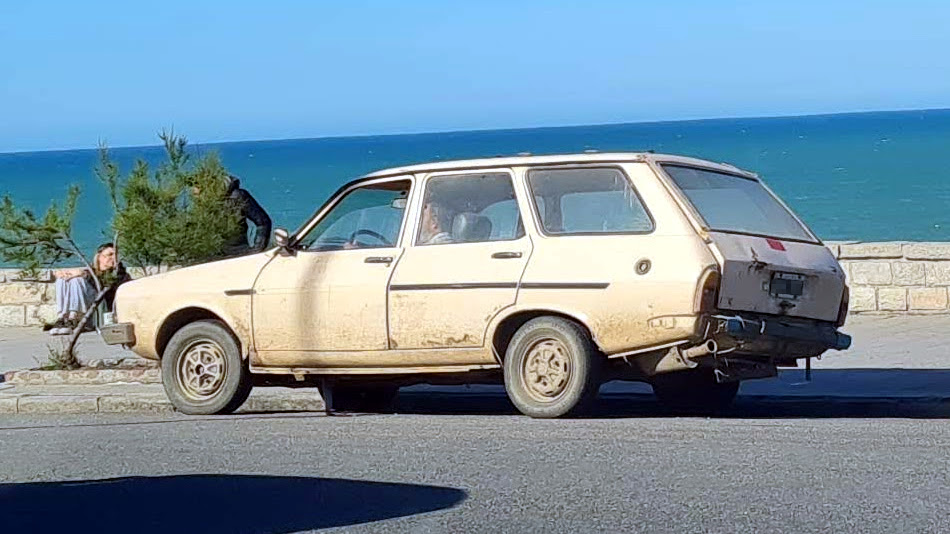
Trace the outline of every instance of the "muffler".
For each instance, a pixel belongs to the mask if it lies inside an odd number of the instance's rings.
[[[682,350],[677,347],[673,347],[661,358],[656,363],[651,374],[655,374],[669,372],[678,371],[696,368],[700,364],[694,359],[710,354],[715,354],[718,350],[718,345],[713,339],[709,339],[701,344],[687,349]]]

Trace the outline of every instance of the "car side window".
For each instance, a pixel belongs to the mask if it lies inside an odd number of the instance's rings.
[[[423,245],[500,241],[516,239],[524,235],[522,218],[515,197],[511,174],[495,172],[491,173],[465,174],[436,176],[427,181],[416,244]]]
[[[298,243],[299,248],[307,250],[334,250],[391,247],[396,245],[402,225],[407,200],[411,184],[410,180],[400,180],[361,187],[348,192]]]
[[[653,221],[630,181],[618,168],[580,168],[576,169],[544,169],[528,171],[528,184],[536,200],[539,220],[545,233],[555,235],[608,234],[626,233],[631,234],[652,232],[654,225]],[[543,203],[537,201],[538,197],[544,199]]]

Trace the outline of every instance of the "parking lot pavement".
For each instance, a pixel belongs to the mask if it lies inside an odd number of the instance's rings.
[[[852,316],[843,330],[853,336],[853,347],[846,351],[828,351],[821,360],[813,361],[810,381],[805,379],[804,367],[782,370],[777,378],[744,382],[740,390],[740,396],[763,396],[887,398],[944,399],[950,391],[950,316]],[[2,328],[0,332],[0,372],[36,366],[47,350],[47,344],[62,342],[34,328]],[[133,357],[134,354],[119,347],[108,347],[94,332],[82,335],[79,346],[79,356],[82,361],[103,358]],[[602,391],[606,394],[650,394],[650,387],[644,384],[615,382],[605,385]],[[503,393],[499,386],[474,386],[468,389],[473,392]],[[422,385],[421,390],[443,390]],[[448,388],[457,393],[459,388]]]
[[[872,369],[896,368],[911,369],[950,369],[950,315],[902,315],[898,316],[858,315],[849,317],[847,324],[840,330],[851,335],[853,339],[852,347],[845,351],[828,351],[820,361],[813,362],[813,367],[823,369],[865,368]]]
[[[813,362],[813,369],[837,369],[858,368],[879,369],[892,368],[915,369],[950,369],[950,316],[945,315],[891,316],[869,315],[852,315],[842,330],[853,337],[853,347],[846,351],[828,351],[820,361]],[[64,340],[63,336],[50,336],[36,327],[24,328],[0,328],[0,373],[11,370],[33,367],[37,365],[36,360],[45,360],[48,345],[56,346]],[[78,356],[82,362],[94,359],[131,357],[135,355],[119,347],[105,345],[96,333],[85,333],[80,338]]]
[[[50,348],[61,349],[68,343],[68,336],[52,336],[37,327],[0,327],[0,374],[8,371],[32,368],[39,366],[48,358]],[[76,355],[82,363],[97,359],[135,357],[133,353],[118,346],[107,346],[96,332],[81,334],[77,347]]]

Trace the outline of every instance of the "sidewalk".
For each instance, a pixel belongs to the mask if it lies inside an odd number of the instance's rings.
[[[878,368],[931,369],[936,368],[950,369],[950,316],[931,315],[915,316],[880,316],[859,315],[851,317],[843,330],[853,336],[853,347],[844,352],[828,351],[821,361],[813,361],[813,369]],[[36,327],[21,328],[0,328],[0,372],[37,367],[36,360],[45,361],[47,354],[47,343],[55,346],[66,341],[66,336],[50,336]],[[136,357],[133,353],[118,346],[106,346],[95,332],[81,335],[77,354],[80,361],[87,362],[95,359]]]
[[[39,367],[48,358],[48,345],[55,348],[64,347],[68,342],[69,336],[52,336],[37,327],[0,327],[0,374],[13,370],[19,370]],[[137,357],[120,346],[107,346],[97,332],[81,333],[77,347],[77,358],[82,362],[87,363],[92,360],[112,358],[116,359]]]

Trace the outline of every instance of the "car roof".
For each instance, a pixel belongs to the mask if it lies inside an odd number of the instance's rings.
[[[757,175],[726,163],[719,163],[697,158],[668,154],[659,154],[648,152],[587,152],[581,153],[546,155],[533,155],[523,154],[511,157],[497,157],[433,162],[383,169],[365,175],[353,181],[361,181],[398,175],[461,170],[503,168],[522,166],[536,166],[627,162],[642,162],[669,163],[706,168],[757,179]]]

